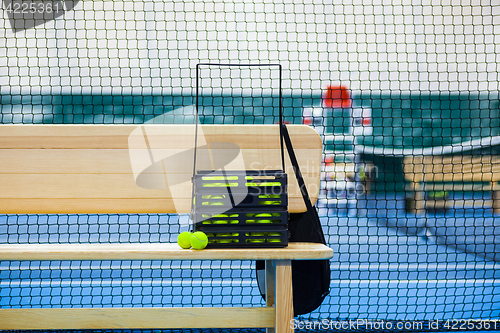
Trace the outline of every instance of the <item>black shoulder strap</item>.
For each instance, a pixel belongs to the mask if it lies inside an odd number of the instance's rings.
[[[285,124],[281,124],[281,131],[292,165],[299,187],[307,209],[307,211],[312,211],[313,209],[307,189],[296,158],[295,152],[294,152],[290,136]]]
[[[289,229],[298,234],[294,236],[295,241],[310,241],[319,242],[326,244],[324,233],[323,234],[321,223],[316,208],[312,206],[310,198],[295,154],[293,148],[289,133],[285,125],[283,125],[283,136],[296,178],[304,201],[307,208],[307,211],[303,213],[299,213],[302,217],[290,219]]]

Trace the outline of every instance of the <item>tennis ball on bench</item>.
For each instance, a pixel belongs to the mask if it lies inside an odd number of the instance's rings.
[[[180,233],[177,239],[177,242],[180,247],[184,249],[188,249],[191,248],[190,239],[192,235],[192,233],[188,231],[187,231]]]
[[[204,232],[198,231],[192,234],[190,238],[190,243],[193,248],[197,250],[201,250],[205,248],[206,247],[208,243],[208,239],[207,235]]]

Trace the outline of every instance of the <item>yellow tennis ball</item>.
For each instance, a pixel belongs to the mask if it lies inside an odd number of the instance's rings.
[[[243,222],[246,223],[255,223],[258,222],[254,219],[247,219]],[[246,219],[247,218],[252,217],[254,217],[258,214],[252,213],[249,213],[245,214]]]
[[[234,238],[233,239],[233,243],[238,243],[239,241],[239,239],[237,238],[239,235],[239,233],[232,233],[232,237],[236,237]]]
[[[245,241],[252,243],[261,243],[265,242],[265,240],[264,238],[260,239],[250,238],[252,239],[248,239]],[[259,237],[263,237],[265,236],[264,233],[252,233],[248,234],[247,232],[246,236]]]
[[[280,237],[278,238],[269,238],[268,237],[267,242],[281,242],[281,233],[270,233],[266,236],[271,237]]]
[[[277,205],[281,204],[281,201],[260,201],[259,203],[262,205]]]
[[[259,218],[258,223],[272,223],[272,220],[268,219],[260,219]],[[257,215],[259,217],[272,217],[272,214],[268,213],[262,213]]]
[[[207,233],[208,241],[209,244],[218,243],[218,240],[215,240],[214,237],[216,237],[216,234],[212,233]]]
[[[192,235],[192,233],[187,231],[180,233],[177,239],[177,242],[180,247],[184,249],[188,249],[191,248],[190,239]]]
[[[190,243],[193,248],[197,250],[201,250],[205,248],[206,247],[208,243],[208,239],[207,235],[203,232],[199,231],[195,231],[191,236],[190,239]]]
[[[232,243],[233,239],[231,237],[230,239],[231,235],[230,233],[220,233],[216,235],[219,237],[224,237],[218,241],[221,243]]]

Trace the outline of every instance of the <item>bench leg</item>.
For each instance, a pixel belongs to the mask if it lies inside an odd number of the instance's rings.
[[[492,209],[493,213],[498,214],[500,213],[500,192],[496,185],[496,183],[492,182],[491,185],[492,193],[491,191],[492,199]]]
[[[271,260],[265,260],[265,274],[266,296],[266,307],[275,307],[276,277],[276,262]],[[275,328],[267,328],[265,333],[275,333]]]
[[[425,210],[425,205],[422,185],[417,182],[412,182],[409,189],[405,199],[405,208],[407,212],[417,214],[415,215],[420,215],[424,214]]]
[[[292,275],[291,264],[291,260],[276,260],[276,294],[275,298],[276,320],[275,326],[276,332],[274,333],[291,333],[294,331],[292,327],[293,311]]]
[[[414,195],[415,205],[415,213],[418,215],[424,215],[425,213],[425,208],[426,204],[425,199],[425,189],[423,185],[415,182],[414,186],[415,196]]]

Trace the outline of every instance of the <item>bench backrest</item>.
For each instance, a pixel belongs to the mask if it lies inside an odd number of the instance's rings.
[[[191,208],[191,179],[193,167],[194,125],[2,125],[0,132],[0,213],[62,213],[83,213],[188,213]],[[281,169],[279,130],[278,125],[202,125],[199,129],[198,149],[200,161],[196,164],[202,168],[211,166],[216,168],[222,165],[228,170]],[[289,133],[313,204],[318,197],[321,166],[322,143],[318,133],[312,128],[302,125],[288,125]],[[286,171],[289,175],[289,212],[300,212],[306,209],[288,158],[286,154]]]
[[[459,156],[438,156],[413,156],[405,157],[404,162],[404,167],[405,177],[409,180],[415,182],[452,182],[456,181],[469,182],[496,182],[500,181],[500,156],[487,155],[481,156],[467,155]]]

